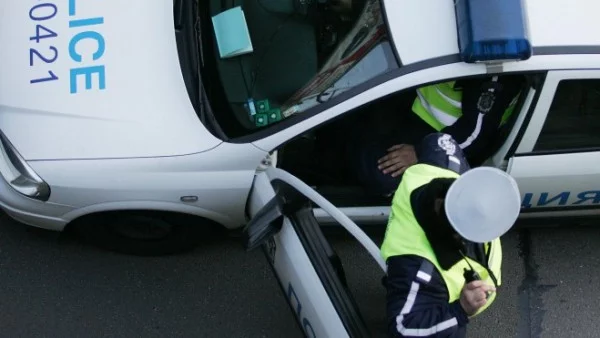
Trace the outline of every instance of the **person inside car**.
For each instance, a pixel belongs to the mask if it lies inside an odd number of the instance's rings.
[[[487,309],[496,297],[496,288],[501,285],[501,265],[502,257],[500,237],[514,225],[520,210],[520,194],[514,179],[499,169],[488,167],[470,169],[463,152],[458,143],[448,134],[436,133],[426,136],[416,151],[419,161],[407,169],[393,199],[391,212],[380,254],[387,263],[387,273],[383,280],[386,291],[388,332],[391,337],[465,337],[469,319]]]
[[[347,150],[351,171],[360,184],[372,194],[390,196],[397,187],[405,170],[418,161],[413,145],[421,141],[424,136],[434,132],[440,132],[451,135],[458,143],[469,160],[478,159],[488,154],[487,150],[495,140],[502,127],[510,117],[513,111],[523,84],[524,78],[519,75],[505,75],[485,78],[475,78],[452,81],[422,87],[416,90],[417,96],[412,105],[412,114],[405,114],[404,120],[398,122],[391,119],[387,124],[397,124],[386,132],[378,128],[361,128],[354,134],[359,136],[350,141]]]

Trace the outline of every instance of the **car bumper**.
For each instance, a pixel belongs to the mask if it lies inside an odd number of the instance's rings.
[[[25,211],[12,208],[0,203],[0,205],[5,212],[12,218],[17,221],[28,225],[50,230],[57,231],[63,231],[68,221],[62,219],[34,214]]]
[[[61,217],[74,209],[73,207],[49,202],[43,202],[26,197],[15,191],[5,180],[0,177],[0,207],[12,218],[22,223],[33,226],[56,231],[63,231],[68,221]]]

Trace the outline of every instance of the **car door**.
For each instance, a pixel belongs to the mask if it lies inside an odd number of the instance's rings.
[[[515,154],[509,161],[507,171],[517,180],[523,196],[522,205],[524,218],[548,216],[575,216],[596,215],[600,214],[600,132],[600,70],[578,70],[574,71],[548,71],[538,101],[527,128],[516,150]]]
[[[277,278],[284,296],[290,305],[300,327],[307,337],[365,337],[371,336],[346,284],[344,272],[339,258],[325,238],[312,212],[311,201],[327,211],[358,239],[384,270],[385,266],[379,254],[378,248],[350,219],[301,181],[281,169],[270,167],[264,171],[257,173],[249,200],[247,209],[251,220],[244,229],[245,246],[249,250],[262,247]]]

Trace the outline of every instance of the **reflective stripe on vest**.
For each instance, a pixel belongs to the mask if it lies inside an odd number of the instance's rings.
[[[417,97],[413,103],[412,110],[416,114],[428,124],[437,131],[441,131],[445,127],[452,125],[462,116],[462,110],[461,106],[462,96],[462,89],[453,89],[455,81],[442,83],[428,86],[417,89]],[[504,125],[511,115],[516,105],[519,96],[517,95],[510,104],[503,114],[500,126]]]
[[[411,193],[416,189],[436,178],[455,178],[460,176],[453,171],[425,164],[416,164],[407,169],[393,199],[389,220],[381,250],[381,255],[386,262],[390,256],[411,255],[416,255],[428,260],[434,265],[443,278],[447,289],[450,304],[458,299],[465,282],[463,275],[465,268],[470,269],[466,261],[462,259],[447,271],[442,269],[428,240],[424,231],[418,223],[413,213],[410,201]],[[500,239],[491,242],[491,247],[486,244],[486,254],[488,254],[488,266],[497,279],[498,286],[501,286],[501,266],[502,256]],[[495,285],[486,268],[474,260],[467,258],[468,261],[483,280],[490,285]],[[492,293],[486,304],[475,315],[479,314],[484,310],[494,301],[496,294]]]

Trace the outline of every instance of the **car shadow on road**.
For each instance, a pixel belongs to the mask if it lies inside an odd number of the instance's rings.
[[[0,310],[0,325],[4,336],[101,337],[111,336],[136,337],[197,337],[201,336],[270,337],[298,337],[289,331],[296,326],[292,314],[281,293],[261,250],[245,252],[241,240],[223,235],[191,251],[177,255],[154,257],[133,256],[106,251],[84,243],[69,232],[62,233],[39,229],[15,222],[5,214],[0,213]]]
[[[102,248],[89,243],[76,232],[68,227],[62,232],[55,231],[39,228],[21,223],[14,220],[4,212],[0,211],[0,234],[4,234],[11,237],[13,241],[22,241],[29,246],[58,246],[65,250],[71,250],[95,252],[111,252],[111,254],[120,254]],[[213,250],[214,247],[221,246],[226,243],[230,243],[232,239],[227,231],[218,229],[211,234],[210,238],[205,239],[195,248],[191,251],[181,253],[176,255],[197,254],[205,250]],[[121,254],[125,256],[130,256],[132,255]]]

